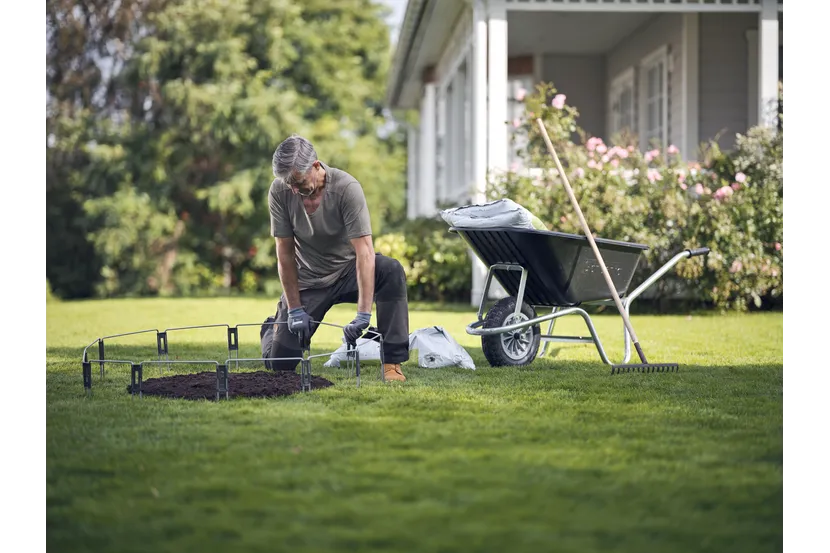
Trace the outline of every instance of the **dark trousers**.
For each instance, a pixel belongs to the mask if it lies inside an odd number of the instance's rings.
[[[375,294],[374,298],[377,320],[377,328],[383,338],[382,356],[385,363],[401,363],[409,359],[409,323],[406,278],[403,268],[399,261],[376,253],[375,260]],[[332,305],[343,303],[357,303],[359,290],[357,279],[356,262],[352,263],[337,282],[328,288],[304,290],[300,292],[300,302],[313,321],[322,321]],[[286,323],[288,318],[288,307],[284,293],[278,304],[276,318],[269,317],[261,330],[261,348],[263,358],[302,357],[302,350],[297,336],[289,331]],[[266,367],[273,370],[295,370],[299,360],[265,361]],[[319,325],[312,324],[312,336]],[[336,323],[345,325],[350,321]]]

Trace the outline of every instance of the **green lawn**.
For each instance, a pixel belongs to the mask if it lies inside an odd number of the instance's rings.
[[[480,343],[463,329],[476,317],[473,309],[412,308],[411,329],[440,324],[472,354],[478,369],[417,369],[417,357],[404,366],[406,384],[384,384],[378,379],[377,364],[365,363],[361,388],[342,370],[315,365],[313,372],[334,381],[336,386],[279,399],[200,402],[128,396],[129,368],[111,365],[102,383],[94,366],[93,397],[84,394],[80,362],[83,348],[98,337],[138,330],[213,324],[258,323],[274,309],[274,301],[249,299],[95,301],[47,304],[47,546],[54,551],[201,551],[495,551],[761,552],[782,550],[783,444],[783,314],[636,316],[631,320],[650,362],[680,362],[680,373],[611,375],[592,345],[566,345],[523,369],[490,368],[481,354]],[[171,333],[170,354],[224,360],[224,328]],[[155,358],[155,334],[144,334],[107,342],[107,357],[136,356],[135,362]],[[622,320],[605,314],[594,318],[601,338],[612,359],[621,359]],[[258,356],[258,328],[240,330],[241,356]],[[340,342],[336,329],[324,328],[315,340],[315,352],[333,351]],[[557,323],[557,333],[586,333],[582,319],[569,316]],[[329,315],[330,322],[349,322],[355,306],[338,306]],[[144,378],[158,376],[154,367]]]

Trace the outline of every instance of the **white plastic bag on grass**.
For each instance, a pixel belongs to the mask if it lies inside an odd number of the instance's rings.
[[[475,204],[448,209],[441,211],[441,215],[445,222],[453,227],[472,228],[491,228],[495,227],[524,228],[542,230],[548,230],[540,219],[525,208],[509,199],[503,199],[483,204]]]
[[[428,368],[438,368],[452,366],[457,366],[475,370],[474,362],[466,350],[457,343],[442,327],[434,326],[416,330],[410,334],[409,343],[410,351],[418,350],[418,361],[419,367]]]
[[[380,351],[379,342],[373,340],[362,338],[358,338],[356,344],[359,356],[361,362],[369,360],[380,360]],[[323,365],[326,367],[340,367],[340,363],[347,360],[347,345],[344,341],[338,349],[333,352],[328,361]]]

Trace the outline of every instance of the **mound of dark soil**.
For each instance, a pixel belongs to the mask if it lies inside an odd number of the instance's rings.
[[[228,376],[228,388],[229,398],[240,397],[273,397],[290,395],[302,390],[300,373],[290,371],[258,371],[256,372],[230,372]],[[147,379],[143,381],[141,388],[142,394],[194,400],[216,400],[216,372],[206,371],[201,373],[175,375],[171,376]],[[334,385],[331,381],[321,377],[312,375],[311,384],[311,391]],[[127,385],[127,391],[131,393],[131,386]]]

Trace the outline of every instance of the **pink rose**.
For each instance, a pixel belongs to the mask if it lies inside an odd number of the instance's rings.
[[[777,251],[780,251],[782,248],[782,244],[777,242],[776,242],[774,246]]]
[[[701,195],[704,193],[704,188],[702,184],[700,183],[696,183],[694,187],[694,191],[696,194]]]
[[[741,185],[739,183],[735,182],[731,184],[731,188],[736,191],[740,189]]]
[[[687,185],[681,182],[680,185],[679,185],[682,190],[686,190],[687,189]]]
[[[601,154],[605,153],[607,150],[607,146],[603,143],[600,142],[597,146],[596,151]]]
[[[713,197],[718,200],[722,200],[732,195],[734,190],[729,186],[724,186],[715,191]]]
[[[646,152],[644,155],[644,160],[648,163],[652,161],[653,160],[653,156],[651,152]]]
[[[526,90],[523,88],[521,88],[517,90],[516,95],[516,100],[522,102],[526,95]]]
[[[735,260],[732,264],[729,270],[730,273],[735,273],[739,272],[742,268],[742,264],[739,260]]]
[[[598,137],[592,137],[588,139],[586,145],[587,149],[592,152],[598,149],[599,146],[604,146],[602,139]],[[602,151],[599,152],[602,153]]]
[[[565,105],[566,95],[562,94],[557,94],[553,99],[551,103],[552,107],[559,109],[563,109],[564,105]]]
[[[514,128],[519,128],[517,127],[521,126],[521,121],[517,118],[513,120],[512,124]]]
[[[619,159],[612,159],[610,162],[613,168],[614,167],[618,167],[620,162]]]
[[[592,169],[597,167],[597,164],[595,160],[592,159],[587,162],[587,166]]]
[[[674,145],[673,144],[668,147],[667,152],[669,154],[677,154],[679,153],[679,149]]]
[[[576,170],[576,174],[578,178],[583,178],[585,174],[585,170],[581,167],[578,167]]]
[[[647,177],[650,182],[653,183],[658,180],[662,180],[663,177],[657,169],[648,169],[647,173]]]
[[[625,149],[618,146],[615,146],[608,150],[608,156],[617,156],[621,158],[628,158],[628,151]]]
[[[739,183],[742,183],[746,181],[746,176],[743,172],[738,172],[735,176],[735,181]]]

